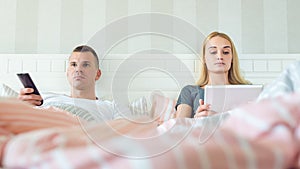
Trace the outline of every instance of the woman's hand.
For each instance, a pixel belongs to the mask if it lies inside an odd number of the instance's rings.
[[[199,99],[199,106],[196,111],[194,117],[195,118],[205,117],[216,113],[216,112],[209,110],[210,108],[210,104],[204,104],[204,101],[201,99]]]

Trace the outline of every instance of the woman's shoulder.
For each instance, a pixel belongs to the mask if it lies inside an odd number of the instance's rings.
[[[189,91],[196,91],[203,90],[200,86],[196,85],[187,85],[183,87],[182,90]]]

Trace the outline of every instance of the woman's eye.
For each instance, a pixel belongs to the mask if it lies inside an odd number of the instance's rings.
[[[227,55],[231,53],[229,51],[225,51],[224,50],[223,54]]]
[[[217,54],[217,51],[210,51],[210,54],[214,54],[213,55]]]

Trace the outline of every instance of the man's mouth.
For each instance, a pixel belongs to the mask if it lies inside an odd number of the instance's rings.
[[[79,80],[84,79],[84,76],[74,76],[73,79],[75,80]]]

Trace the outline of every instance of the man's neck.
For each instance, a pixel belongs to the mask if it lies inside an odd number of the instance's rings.
[[[71,97],[74,98],[80,98],[93,100],[97,100],[97,98],[95,92],[91,90],[87,91],[78,90],[75,90],[71,91]]]

